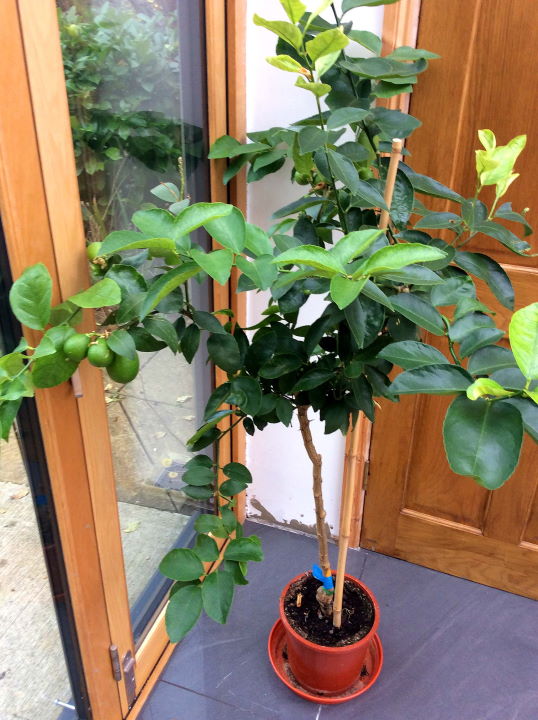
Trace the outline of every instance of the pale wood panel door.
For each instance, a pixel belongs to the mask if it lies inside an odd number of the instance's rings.
[[[492,493],[449,470],[442,443],[442,422],[449,399],[421,396],[403,397],[397,406],[383,401],[374,426],[369,477],[361,545],[391,555],[472,580],[538,599],[538,447],[526,437],[521,465],[504,487]],[[439,53],[443,58],[432,63],[411,99],[410,113],[424,122],[409,144],[413,169],[439,179],[469,198],[474,192],[474,153],[477,128],[491,128],[503,144],[517,134],[527,133],[529,140],[517,168],[521,175],[508,196],[517,211],[531,205],[530,221],[538,217],[538,180],[534,169],[538,166],[538,65],[533,28],[538,27],[538,6],[528,0],[425,0],[422,4],[417,45]],[[516,292],[516,307],[521,307],[538,299],[538,258],[519,258],[484,237],[478,237],[471,250],[491,253],[510,273]],[[485,303],[496,308],[506,327],[507,312],[484,291]],[[449,209],[449,203],[439,200],[426,203],[435,210]],[[426,335],[425,340],[442,348],[442,340]]]

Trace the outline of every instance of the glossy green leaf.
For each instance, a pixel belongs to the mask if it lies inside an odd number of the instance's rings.
[[[408,293],[400,293],[396,296],[391,296],[391,302],[394,309],[399,313],[416,324],[434,334],[439,336],[444,334],[445,327],[440,313],[428,303],[415,295]]]
[[[503,485],[513,472],[518,463],[523,435],[523,424],[519,411],[506,401],[492,402],[485,400],[473,401],[464,396],[455,399],[449,407],[444,421],[443,432],[445,448],[451,469],[456,473],[473,477],[478,483],[491,490],[495,489]]]
[[[178,589],[171,597],[168,604],[165,615],[166,630],[171,642],[176,643],[180,641],[192,628],[196,623],[201,613],[202,607],[202,590],[200,585],[187,585]]]
[[[250,223],[246,223],[245,248],[255,256],[266,255],[271,255],[273,251],[273,246],[266,232],[257,226]]]
[[[202,562],[213,562],[218,559],[219,553],[218,547],[214,539],[205,534],[198,534],[196,540],[193,550],[194,552]]]
[[[220,245],[236,253],[240,253],[244,249],[246,236],[245,220],[240,210],[234,207],[231,212],[224,216],[203,223],[206,230]]]
[[[296,25],[285,21],[269,21],[255,14],[253,18],[254,24],[265,28],[276,34],[286,42],[297,50],[301,50],[302,40],[302,33]]]
[[[427,394],[445,395],[464,392],[473,381],[470,375],[460,366],[448,364],[442,364],[428,365],[404,371],[395,378],[390,387],[391,392],[395,394],[416,394],[420,393]]]
[[[180,343],[180,347],[181,351],[188,363],[191,363],[198,349],[200,340],[200,329],[193,323],[188,325],[183,334]]]
[[[272,262],[279,265],[286,265],[290,264],[301,265],[305,265],[326,271],[330,276],[336,273],[345,274],[343,266],[329,251],[318,246],[308,245],[302,245],[288,250],[276,257]]]
[[[376,55],[380,55],[382,48],[382,39],[377,35],[371,32],[362,30],[352,30],[347,33],[349,38],[358,43]]]
[[[137,355],[135,343],[130,334],[125,329],[117,329],[110,334],[107,339],[107,345],[116,354],[133,360]]]
[[[174,549],[167,553],[160,563],[159,568],[160,572],[167,577],[175,580],[184,581],[190,581],[195,580],[204,574],[203,565],[193,550],[183,548],[178,549]]]
[[[84,308],[98,308],[116,305],[121,302],[121,291],[119,285],[113,280],[109,278],[105,278],[86,290],[70,297],[69,301],[78,306]]]
[[[357,297],[361,291],[367,279],[366,277],[357,279],[353,279],[339,275],[335,275],[331,280],[330,287],[330,295],[332,300],[341,310],[348,307]]]
[[[270,379],[278,378],[296,370],[302,365],[302,360],[297,354],[280,354],[275,356],[262,365],[259,371],[260,377]]]
[[[495,213],[494,217],[503,219],[523,225],[525,236],[532,234],[533,230],[526,218],[524,213],[518,213],[513,211],[511,202],[507,202],[500,206]]]
[[[431,270],[427,267],[420,265],[409,265],[400,270],[396,270],[379,275],[378,280],[387,279],[399,283],[411,285],[426,286],[437,285],[443,283],[443,279],[436,273]]]
[[[462,225],[462,220],[460,216],[451,212],[431,212],[424,216],[416,223],[415,228],[438,229],[451,229],[456,231]]]
[[[360,122],[368,116],[369,111],[361,108],[347,107],[342,107],[334,110],[329,116],[327,120],[327,128],[331,130],[351,124]]]
[[[306,10],[306,6],[304,4],[301,0],[280,0],[280,3],[284,9],[290,21],[295,24],[299,21]]]
[[[512,351],[504,347],[493,345],[489,345],[479,349],[470,356],[467,368],[470,373],[474,375],[484,375],[489,374],[503,368],[515,367],[516,363]]]
[[[527,379],[534,379],[538,378],[538,301],[521,309],[514,313],[511,319],[509,327],[509,334],[510,344],[517,363],[521,371]]]
[[[132,294],[145,292],[147,289],[147,284],[144,278],[134,267],[123,264],[114,264],[107,272],[106,277],[114,281],[119,285],[123,299]]]
[[[374,118],[376,123],[379,127],[384,135],[389,140],[396,138],[407,138],[417,128],[421,125],[420,121],[408,114],[395,110],[391,110],[381,107],[376,107],[373,111]]]
[[[467,274],[452,274],[445,278],[443,283],[433,288],[430,293],[430,297],[431,303],[435,306],[446,306],[456,304],[464,297],[476,299],[476,290],[472,280]]]
[[[361,301],[357,298],[345,307],[344,314],[350,330],[355,341],[358,347],[363,348],[365,341],[367,317]]]
[[[148,237],[145,233],[140,233],[133,231],[114,231],[108,235],[103,242],[100,251],[101,256],[106,257],[121,252],[134,249],[149,249],[156,252],[166,253],[175,252],[176,248],[174,240],[168,236],[163,237],[159,236]],[[158,211],[164,213],[165,211]]]
[[[515,253],[522,256],[527,256],[531,247],[529,243],[519,238],[512,232],[502,225],[493,221],[488,221],[478,225],[474,228],[476,232],[482,233],[488,236],[492,237],[500,242]]]
[[[233,335],[227,334],[211,334],[208,339],[207,344],[207,348],[210,359],[216,365],[227,372],[234,372],[240,369],[241,365],[241,357],[239,347],[236,339]]]
[[[364,286],[362,291],[368,298],[385,307],[386,307],[390,310],[394,309],[391,301],[379,287],[374,283],[368,279]]]
[[[456,251],[455,256],[455,263],[467,272],[483,280],[490,288],[498,300],[506,307],[512,310],[514,306],[514,290],[511,281],[509,277],[501,265],[485,254],[462,251]]]
[[[328,149],[328,155],[330,167],[336,179],[341,181],[345,187],[349,189],[352,194],[367,201],[368,206],[372,206],[387,209],[383,197],[375,187],[360,179],[358,172],[351,160],[334,150]]]
[[[482,327],[474,330],[465,337],[461,342],[459,352],[461,357],[467,357],[475,352],[479,349],[488,345],[494,344],[504,337],[504,332],[495,328]]]
[[[70,378],[77,368],[78,364],[68,359],[61,349],[54,353],[38,358],[33,362],[31,375],[33,384],[39,388],[48,388],[56,386],[64,382]]]
[[[178,187],[174,183],[168,182],[162,182],[150,190],[152,194],[164,202],[173,203],[180,201],[180,193]]]
[[[388,345],[379,352],[377,357],[384,359],[406,370],[408,370],[428,365],[444,365],[448,364],[447,358],[436,348],[430,345],[416,341],[407,340],[392,343]]]
[[[448,199],[461,204],[464,201],[462,196],[436,180],[427,176],[412,171],[408,166],[404,165],[402,169],[409,179],[416,192],[430,196],[444,199]]]
[[[349,40],[340,28],[332,28],[318,34],[311,40],[305,43],[306,50],[311,59],[315,62],[320,58],[339,51],[346,47],[349,42]]]
[[[21,404],[22,398],[16,400],[0,402],[0,438],[7,441],[9,437],[10,431]]]
[[[293,393],[310,390],[318,387],[328,381],[333,377],[333,371],[327,370],[320,368],[314,368],[314,369],[307,371],[297,382],[292,389]]]
[[[253,261],[248,260],[242,256],[237,256],[236,260],[236,264],[243,274],[250,278],[257,288],[263,290],[267,290],[275,280],[278,274],[278,270],[273,263],[273,254],[269,255],[262,255],[258,257]]]
[[[437,248],[423,245],[416,243],[403,243],[401,244],[386,246],[376,251],[363,263],[353,272],[353,277],[376,275],[389,272],[393,270],[399,270],[408,265],[439,259],[444,257],[445,253]]]
[[[219,568],[207,576],[202,584],[202,592],[203,608],[207,615],[217,622],[223,624],[226,622],[232,603],[234,591],[234,581],[231,573]]]
[[[321,97],[327,94],[331,91],[331,86],[325,83],[319,82],[310,82],[305,79],[301,74],[297,79],[295,85],[300,88],[305,89],[311,92],[318,97]]]
[[[425,50],[408,46],[399,46],[387,56],[393,59],[404,61],[415,61],[423,58],[428,60],[431,59],[439,59],[441,56],[435,53]]]
[[[241,155],[254,153],[268,150],[269,146],[265,143],[256,142],[247,144],[242,144],[234,138],[227,135],[223,135],[214,142],[208,155],[208,159],[234,158]]]
[[[397,227],[407,226],[414,204],[414,190],[410,181],[402,171],[398,170],[394,187],[392,200],[390,210],[390,216]]]
[[[228,249],[217,250],[207,253],[200,249],[194,248],[190,252],[192,259],[212,278],[222,285],[228,282],[233,264],[233,252]]]
[[[365,229],[351,232],[340,238],[329,251],[331,255],[337,259],[337,261],[344,265],[350,262],[363,253],[383,234],[383,230],[375,229]]]
[[[215,515],[209,514],[202,514],[196,518],[194,525],[197,532],[202,533],[212,533],[215,537],[224,538],[228,536],[228,532],[224,527],[224,525],[221,519]]]
[[[48,323],[51,311],[52,279],[45,265],[39,263],[25,269],[18,279],[13,284],[9,293],[9,301],[14,315],[23,325],[36,330],[42,330]]]
[[[140,317],[144,318],[168,295],[174,290],[186,282],[200,272],[200,268],[198,264],[194,262],[186,262],[171,270],[159,276],[153,280],[140,308]]]
[[[278,56],[267,57],[266,60],[269,64],[280,69],[284,71],[291,72],[300,73],[304,72],[303,66],[294,59],[288,55],[276,55]]]
[[[233,560],[241,562],[252,561],[263,561],[263,553],[259,539],[255,536],[241,538],[232,540],[225,549],[224,558],[229,560]]]
[[[523,420],[524,429],[535,442],[538,443],[538,405],[533,401],[519,397],[515,397],[502,401],[513,405],[520,413]]]
[[[177,334],[173,324],[165,318],[161,316],[154,315],[150,317],[145,318],[143,322],[145,329],[153,336],[161,340],[175,353],[179,350],[179,343]]]

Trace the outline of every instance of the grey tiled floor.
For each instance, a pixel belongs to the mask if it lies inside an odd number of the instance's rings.
[[[381,616],[379,633],[384,646],[385,662],[378,683],[358,699],[339,706],[323,706],[303,701],[286,688],[273,673],[266,655],[267,635],[277,616],[277,597],[287,580],[308,568],[316,560],[314,539],[250,523],[246,531],[262,536],[266,558],[263,563],[250,565],[251,584],[238,590],[228,624],[222,627],[205,618],[176,650],[141,715],[140,720],[452,720],[538,720],[538,603],[364,550],[350,552],[349,571],[364,580],[379,600]]]

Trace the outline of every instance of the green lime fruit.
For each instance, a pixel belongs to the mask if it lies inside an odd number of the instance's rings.
[[[71,360],[78,363],[86,356],[90,342],[90,338],[85,334],[76,333],[66,339],[63,346],[63,350],[66,356]]]
[[[107,367],[107,372],[110,378],[115,382],[123,384],[131,382],[137,376],[140,365],[138,355],[131,359],[120,355],[116,355],[111,365]]]
[[[293,178],[295,182],[296,183],[300,185],[306,185],[310,184],[311,180],[311,176],[308,174],[295,172]]]
[[[86,253],[88,260],[93,261],[97,256],[98,258],[102,244],[101,242],[91,242],[86,248]]]
[[[90,344],[87,353],[87,358],[91,364],[97,367],[108,367],[114,361],[114,354],[108,346],[104,338],[100,338],[95,342]]]

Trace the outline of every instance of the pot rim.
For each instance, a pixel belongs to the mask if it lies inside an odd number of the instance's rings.
[[[301,635],[292,627],[287,618],[284,609],[284,599],[291,585],[302,578],[310,574],[312,571],[306,571],[291,579],[284,588],[280,594],[279,603],[280,617],[287,632],[293,635],[296,640],[308,648],[319,650],[331,654],[337,654],[355,649],[358,645],[370,643],[377,632],[379,621],[379,605],[372,591],[366,585],[353,575],[346,573],[344,577],[360,587],[370,599],[374,608],[374,621],[368,633],[359,640],[347,645],[339,646],[328,646],[315,643],[305,638]]]

